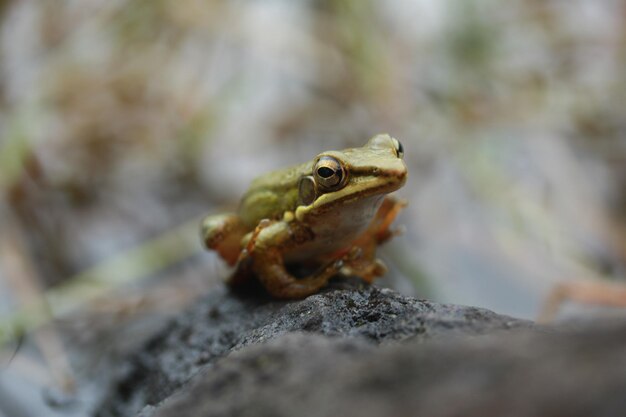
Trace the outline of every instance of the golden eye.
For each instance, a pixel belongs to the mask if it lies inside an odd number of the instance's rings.
[[[324,190],[329,191],[338,189],[345,185],[346,173],[342,164],[335,158],[328,156],[322,156],[315,165],[314,170],[315,181]]]

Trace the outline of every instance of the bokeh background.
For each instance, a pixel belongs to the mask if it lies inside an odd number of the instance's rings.
[[[98,395],[96,371],[107,367],[105,360],[137,345],[175,313],[221,282],[227,271],[214,254],[201,252],[196,227],[203,214],[234,208],[251,179],[260,173],[311,159],[320,151],[363,145],[374,133],[387,132],[403,141],[410,179],[398,194],[410,203],[398,221],[407,231],[381,251],[392,272],[380,283],[431,300],[476,305],[519,317],[534,318],[550,290],[559,282],[624,279],[626,250],[626,0],[312,0],[306,1],[144,0],[0,0],[0,339],[1,343],[0,415],[82,415]],[[62,393],[69,374],[79,382],[79,406]]]

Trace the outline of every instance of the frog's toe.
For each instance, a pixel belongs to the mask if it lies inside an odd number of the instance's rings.
[[[359,259],[363,256],[363,250],[361,247],[357,246],[353,246],[348,253],[344,256],[345,261],[350,262],[355,261]]]
[[[346,265],[342,267],[341,272],[342,276],[355,276],[359,277],[365,281],[371,283],[378,277],[382,276],[386,274],[388,270],[386,266],[379,258],[373,261],[368,263],[354,263],[350,265]]]
[[[370,265],[371,273],[374,277],[379,277],[384,275],[388,272],[388,268],[387,267],[383,261],[379,259],[377,259]]]

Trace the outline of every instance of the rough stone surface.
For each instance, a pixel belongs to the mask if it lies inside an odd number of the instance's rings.
[[[413,344],[455,336],[477,335],[517,328],[527,328],[531,323],[504,316],[479,308],[438,304],[402,296],[394,291],[367,286],[356,281],[340,281],[324,292],[299,301],[285,302],[250,296],[235,296],[224,290],[218,290],[196,305],[169,326],[131,359],[124,374],[113,388],[108,400],[100,408],[98,416],[134,416],[140,409],[144,415],[149,415],[157,405],[177,391],[195,375],[202,372],[209,374],[215,361],[246,346],[262,344],[290,333],[304,332],[318,334],[317,338],[311,338],[312,347],[306,350],[314,358],[322,359],[336,350],[346,349],[351,355],[352,351],[369,352],[378,344],[412,340]],[[224,405],[223,414],[211,412],[205,415],[261,415],[254,408],[244,411]],[[312,375],[298,383],[310,387],[310,392],[329,389],[318,384]],[[329,357],[322,368],[329,364],[341,364],[343,360]],[[276,401],[292,402],[299,398],[277,398]],[[298,353],[286,350],[282,355],[291,360],[289,355]],[[297,375],[284,375],[285,380],[297,379]],[[226,388],[233,386],[224,375]],[[263,384],[263,375],[257,375],[259,384]],[[326,341],[322,336],[334,338]],[[268,385],[274,384],[273,380],[268,380]],[[319,345],[319,354],[314,348]],[[304,391],[297,395],[308,395]],[[274,344],[273,349],[281,346]]]
[[[454,344],[441,339],[424,343],[415,342],[377,347],[356,339],[334,338],[312,334],[289,334],[265,344],[248,347],[221,360],[194,379],[188,386],[156,408],[143,410],[143,417],[199,417],[203,416],[308,417],[386,417],[409,416],[450,417],[456,416],[477,417],[495,416],[524,417],[538,416],[555,417],[626,416],[626,322],[618,325],[585,328],[575,331],[552,333],[516,331],[504,338],[502,334],[477,338],[454,339]]]

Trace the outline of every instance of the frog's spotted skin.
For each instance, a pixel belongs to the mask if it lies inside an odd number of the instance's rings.
[[[402,158],[403,151],[400,143],[388,135],[377,135],[363,147],[324,152],[310,162],[266,174],[254,180],[242,200],[238,212],[209,216],[202,223],[202,237],[207,248],[217,251],[228,264],[236,267],[228,283],[235,285],[256,277],[271,295],[280,298],[301,298],[316,292],[325,285],[330,278],[338,273],[359,275],[369,282],[385,272],[384,265],[375,258],[376,247],[391,237],[390,225],[404,204],[386,195],[400,188],[406,182],[407,170]],[[302,278],[296,278],[286,270],[285,263],[317,268],[316,272]]]

